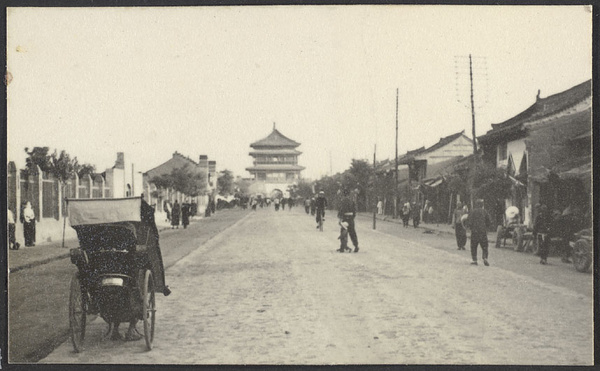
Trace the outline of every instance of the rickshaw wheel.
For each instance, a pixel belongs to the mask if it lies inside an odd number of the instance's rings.
[[[495,246],[496,248],[500,248],[501,246],[501,242],[504,237],[504,229],[502,225],[499,225],[497,228],[496,242]]]
[[[144,334],[147,350],[152,350],[152,343],[154,335],[156,312],[155,297],[155,286],[153,276],[150,270],[146,270],[144,279],[144,283],[142,291],[143,305],[143,316]]]
[[[523,247],[523,232],[522,228],[516,226],[513,233],[513,237],[514,251],[522,251]]]
[[[77,273],[71,278],[70,289],[69,312],[69,319],[71,334],[71,339],[75,352],[80,353],[83,349],[83,345],[86,327],[86,308],[85,295],[82,295],[82,289],[78,273]]]
[[[590,267],[592,262],[592,258],[588,241],[582,239],[578,239],[580,240],[576,241],[573,250],[573,262],[575,267],[578,272],[587,272]]]

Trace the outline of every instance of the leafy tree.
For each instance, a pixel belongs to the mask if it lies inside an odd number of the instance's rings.
[[[173,182],[170,174],[163,174],[161,175],[152,177],[149,182],[153,184],[159,189],[165,189],[172,188],[173,186]]]
[[[191,170],[189,165],[185,165],[184,167],[172,169],[170,176],[172,180],[173,188],[174,189],[186,195],[193,197],[197,196],[206,191],[206,178],[205,174],[200,172]]]
[[[24,172],[27,177],[37,172],[37,166],[44,172],[49,172],[51,166],[49,153],[49,147],[34,147],[30,152],[28,146],[24,149],[28,156],[26,159],[26,168]]]
[[[234,192],[234,180],[233,173],[226,169],[221,171],[219,176],[217,180],[217,190],[220,195],[227,196]]]
[[[79,164],[76,166],[76,170],[75,170],[77,174],[80,179],[88,175],[90,175],[94,174],[96,170],[95,166],[88,163],[80,165]]]

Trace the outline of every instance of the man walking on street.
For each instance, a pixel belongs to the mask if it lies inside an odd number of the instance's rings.
[[[472,260],[471,265],[477,265],[477,251],[478,245],[481,245],[483,262],[487,266],[489,266],[488,259],[488,247],[487,230],[492,224],[489,214],[484,209],[484,203],[483,199],[478,199],[475,203],[475,207],[469,215],[465,222],[471,230],[471,250]]]
[[[455,230],[456,242],[457,242],[458,250],[465,250],[465,247],[467,239],[467,234],[461,219],[465,213],[462,207],[462,203],[458,200],[453,216],[453,226]]]
[[[549,253],[550,238],[548,234],[550,230],[550,228],[552,221],[552,215],[548,211],[547,205],[541,204],[538,208],[538,214],[535,219],[533,229],[533,238],[535,242],[539,241],[539,254],[541,259],[539,264],[546,265],[547,263],[547,257]],[[536,239],[539,233],[541,240]]]
[[[342,229],[339,234],[341,235],[347,232],[350,237],[355,248],[354,251],[356,254],[359,251],[357,235],[356,234],[354,220],[356,213],[356,206],[349,196],[349,192],[346,188],[343,191],[343,198],[341,201],[339,210],[338,215],[339,223]],[[351,249],[347,247],[347,238],[341,238],[341,245],[339,250],[336,251],[340,252],[351,251]],[[347,225],[346,229],[344,227]]]

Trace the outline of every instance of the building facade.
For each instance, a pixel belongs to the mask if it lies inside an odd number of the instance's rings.
[[[254,182],[251,192],[261,194],[266,197],[275,197],[275,194],[279,192],[285,194],[286,190],[297,184],[301,176],[301,172],[305,167],[298,165],[298,158],[301,152],[296,149],[301,144],[286,137],[277,130],[274,123],[272,132],[266,137],[251,144],[252,149],[249,154],[253,159],[253,166],[245,168],[251,174]]]
[[[526,110],[500,124],[492,124],[492,129],[478,139],[484,154],[485,160],[504,170],[513,182],[512,197],[501,200],[502,207],[515,206],[520,209],[523,223],[531,227],[535,216],[533,206],[540,202],[555,210],[561,210],[571,205],[576,205],[581,209],[589,208],[591,197],[591,161],[592,155],[591,138],[592,126],[591,103],[591,81],[589,80],[564,91],[541,99],[539,92],[535,102]]]

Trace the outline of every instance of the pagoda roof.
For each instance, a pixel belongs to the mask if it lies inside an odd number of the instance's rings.
[[[273,128],[273,131],[266,137],[255,142],[249,146],[253,148],[270,147],[290,147],[295,148],[301,144],[297,142],[288,138],[282,134],[275,128]]]
[[[278,170],[287,171],[300,171],[305,169],[305,167],[297,165],[289,164],[260,164],[258,165],[254,165],[256,166],[246,168],[247,171],[274,171]]]
[[[302,152],[289,148],[272,148],[264,149],[266,148],[262,148],[260,149],[254,150],[249,153],[249,154],[253,156],[256,155],[298,155],[302,154]]]

